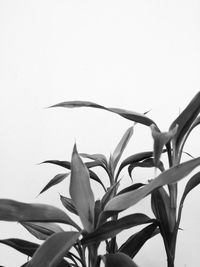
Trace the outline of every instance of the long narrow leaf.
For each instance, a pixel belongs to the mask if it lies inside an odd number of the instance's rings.
[[[146,242],[149,239],[153,236],[154,236],[154,233],[157,227],[157,224],[154,223],[147,226],[138,232],[128,238],[128,240],[120,247],[118,251],[123,253],[127,255],[132,258],[136,257],[135,256]]]
[[[177,149],[178,149],[183,139],[183,138],[196,118],[200,111],[200,92],[198,92],[187,106],[181,113],[173,123],[171,124],[170,129],[170,130],[176,126],[177,125],[178,125],[178,129],[176,134],[175,137],[175,144]]]
[[[76,215],[78,215],[78,213],[71,198],[63,197],[65,196],[60,195],[60,199],[64,207],[71,212]]]
[[[90,184],[89,174],[88,170],[82,161],[78,153],[75,144],[72,155],[71,170],[70,190],[70,194],[76,208],[81,220],[85,230],[89,232],[91,232],[93,228],[94,218],[94,208],[95,204],[94,197]]]
[[[1,239],[0,242],[1,243],[11,247],[20,252],[28,256],[32,257],[35,252],[39,246],[38,244],[24,240],[16,238],[11,238],[9,239]]]
[[[77,240],[79,238],[80,234],[79,232],[62,232],[60,233],[56,233],[49,237],[39,248],[35,253],[33,257],[29,263],[28,263],[27,267],[39,267],[37,266],[44,267],[55,267],[61,262],[63,258],[71,247],[72,247]]]
[[[111,163],[113,171],[114,171],[121,157],[123,152],[127,145],[133,133],[133,127],[130,127],[125,133],[119,143],[111,156]]]
[[[48,184],[43,188],[39,194],[41,194],[46,191],[53,186],[61,182],[68,176],[69,176],[70,173],[60,173],[62,174],[57,174],[54,178],[50,180]]]
[[[29,204],[8,199],[0,199],[0,220],[7,221],[16,221],[23,222],[27,221],[38,222],[56,222],[68,224],[73,226],[77,229],[80,229],[78,225],[70,219],[70,217],[63,211],[62,210],[50,205],[42,204]]]
[[[191,173],[191,171],[200,165],[200,156],[199,158],[193,159],[173,167],[167,170],[162,173],[148,184],[134,191],[134,195],[132,192],[128,192],[124,194],[119,195],[109,201],[106,206],[104,210],[108,211],[109,210],[116,210],[121,211],[130,207],[135,204],[141,200],[149,194],[155,189],[168,184],[175,183],[182,179],[186,176]]]
[[[149,223],[153,221],[153,219],[151,219],[147,216],[143,214],[139,213],[135,213],[137,214],[132,214],[113,221],[109,221],[103,224],[93,232],[89,234],[81,240],[82,245],[86,245],[102,241],[114,237],[123,230],[126,229],[143,224]]]
[[[89,107],[101,109],[115,113],[129,120],[149,126],[152,124],[156,124],[151,119],[144,115],[144,114],[126,110],[117,108],[108,108],[98,104],[92,102],[86,101],[69,101],[67,102],[63,102],[52,106],[49,108],[56,107],[72,108],[85,107]]]
[[[32,235],[41,240],[45,240],[51,235],[58,232],[62,232],[64,231],[58,224],[52,223],[40,223],[26,222],[22,222],[21,225],[27,229]]]

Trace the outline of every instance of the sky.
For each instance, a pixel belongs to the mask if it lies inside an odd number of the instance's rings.
[[[133,123],[118,116],[101,110],[87,109],[47,109],[46,107],[63,101],[78,100],[92,101],[110,107],[117,107],[139,112],[149,111],[148,116],[154,120],[162,130],[167,130],[172,122],[200,89],[200,16],[200,2],[196,0],[187,1],[183,0],[143,0],[139,1],[129,0],[106,0],[99,1],[81,0],[0,0],[0,7],[0,149],[0,197],[14,199],[20,201],[49,203],[60,207],[59,193],[67,194],[67,182],[36,198],[38,194],[47,182],[61,170],[54,166],[37,164],[48,159],[70,160],[73,146],[76,141],[79,152],[110,154],[126,130]],[[186,202],[183,213],[182,228],[178,240],[176,266],[196,267],[199,262],[200,233],[198,229],[200,218],[199,189],[195,189]],[[159,237],[154,237],[136,256],[135,260],[140,267],[155,267],[166,266],[166,258],[162,242]],[[125,152],[126,157],[139,151],[152,150],[151,132],[147,127],[137,125],[129,146]],[[25,262],[26,258],[10,248],[0,245],[0,265],[14,267]],[[18,237],[30,240],[31,236],[15,223],[0,222],[1,227],[0,238]],[[196,157],[200,154],[199,131],[197,128],[186,145],[187,151]],[[148,199],[138,204],[134,209],[149,212]],[[143,171],[141,179],[146,179],[147,172]]]

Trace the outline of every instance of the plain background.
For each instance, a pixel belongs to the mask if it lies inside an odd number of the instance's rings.
[[[163,131],[168,129],[171,123],[184,108],[200,88],[200,2],[193,0],[143,0],[139,1],[125,0],[88,1],[84,0],[0,0],[0,197],[15,199],[20,201],[49,203],[61,207],[58,192],[68,196],[67,181],[44,194],[36,198],[39,192],[54,175],[63,171],[60,167],[37,164],[48,159],[70,160],[73,145],[76,140],[79,152],[110,154],[125,131],[133,123],[118,116],[101,110],[87,109],[45,109],[45,107],[64,101],[77,100],[90,100],[109,107],[118,107],[139,112],[152,111],[147,115],[154,120]],[[199,263],[200,233],[199,228],[200,218],[199,187],[188,198],[184,207],[180,233],[178,239],[176,267],[196,267]],[[144,246],[135,259],[140,267],[157,267],[166,266],[166,258],[161,238],[156,236]],[[147,127],[138,124],[124,156],[128,156],[134,153],[152,149],[151,133]],[[0,245],[0,265],[11,267],[19,266],[26,261],[26,257],[11,248]],[[36,241],[16,223],[0,222],[0,238],[20,237],[26,239]],[[186,150],[194,156],[200,156],[199,128],[192,134],[186,145]],[[141,210],[151,215],[148,198],[133,207],[133,211]],[[147,181],[154,173],[144,170],[137,173],[137,180]],[[127,186],[130,182],[125,171],[123,183]],[[184,180],[179,187],[183,190]],[[125,237],[125,232],[121,237]]]

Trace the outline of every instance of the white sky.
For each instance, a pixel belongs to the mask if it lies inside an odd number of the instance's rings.
[[[200,16],[200,1],[171,0],[165,1],[147,0],[139,1],[123,0],[90,1],[82,0],[39,0],[32,1],[0,0],[0,130],[0,197],[30,202],[38,201],[58,205],[58,192],[65,194],[65,183],[53,189],[37,199],[35,197],[45,184],[56,174],[63,171],[53,166],[36,165],[42,161],[48,159],[69,159],[75,139],[77,141],[79,152],[102,153],[109,155],[131,122],[100,110],[85,109],[71,110],[59,109],[49,110],[43,108],[62,101],[73,100],[90,100],[106,106],[123,108],[140,112],[144,112],[151,109],[149,116],[157,122],[161,129],[165,130],[200,88]],[[176,266],[196,267],[200,261],[199,257],[200,237],[199,224],[200,220],[199,188],[187,199],[183,213],[182,231],[179,237]],[[140,267],[155,267],[166,266],[164,249],[160,238],[155,238],[137,255],[136,260]],[[137,125],[131,144],[126,152],[127,156],[142,150],[149,150],[152,146],[150,132],[146,127]],[[21,265],[27,258],[0,244],[0,265],[16,267],[16,262]],[[17,237],[31,238],[17,224],[1,223],[0,238]],[[195,156],[199,156],[199,130],[196,130],[187,144],[187,150]],[[147,200],[137,206],[148,212]]]

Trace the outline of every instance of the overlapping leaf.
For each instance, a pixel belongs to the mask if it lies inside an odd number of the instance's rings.
[[[60,199],[64,207],[71,212],[76,215],[78,215],[78,213],[71,198],[63,197],[65,196],[60,195]]]
[[[63,258],[71,247],[73,246],[78,239],[81,233],[77,232],[62,232],[60,233],[56,233],[49,237],[39,248],[34,254],[32,260],[28,263],[27,267],[39,267],[37,266],[44,267],[55,267],[61,262]]]
[[[85,230],[90,233],[93,229],[94,217],[94,208],[95,204],[94,197],[90,184],[89,174],[88,170],[85,165],[82,161],[78,153],[75,144],[72,155],[71,168],[70,192],[71,197],[79,215]]]
[[[117,253],[113,254],[108,254],[104,256],[105,258],[105,267],[120,267],[124,266],[129,267],[138,267],[133,261],[130,257],[123,253]]]
[[[120,247],[118,251],[123,253],[127,255],[132,258],[136,257],[135,256],[146,242],[149,239],[153,236],[154,236],[154,232],[156,234],[155,229],[156,231],[157,226],[158,225],[154,223],[147,226],[138,232],[128,238],[128,240]]]
[[[152,222],[154,220],[149,218],[149,217],[145,215],[140,213],[138,213],[134,214],[128,215],[117,220],[113,220],[106,222],[100,226],[93,232],[89,234],[80,241],[84,245],[92,244],[93,243],[100,242],[107,239],[115,237],[120,232],[125,229],[128,229],[135,226]]]
[[[168,184],[175,183],[182,179],[189,174],[194,169],[198,166],[200,165],[200,156],[199,158],[193,159],[186,162],[182,163],[167,170],[162,173],[148,184],[134,191],[134,195],[132,192],[128,192],[117,196],[109,201],[106,206],[104,210],[106,211],[111,210],[116,210],[120,211],[128,208],[135,204],[139,201],[141,200],[149,194],[155,189]]]
[[[52,223],[41,223],[25,222],[21,222],[22,226],[26,228],[32,235],[41,240],[45,240],[51,235],[55,233],[64,231],[58,224]]]
[[[68,224],[73,226],[78,229],[80,229],[78,225],[63,211],[62,210],[50,205],[42,204],[29,204],[9,199],[0,199],[0,220],[7,221],[13,221],[26,222],[30,221],[35,222],[58,222]]]

